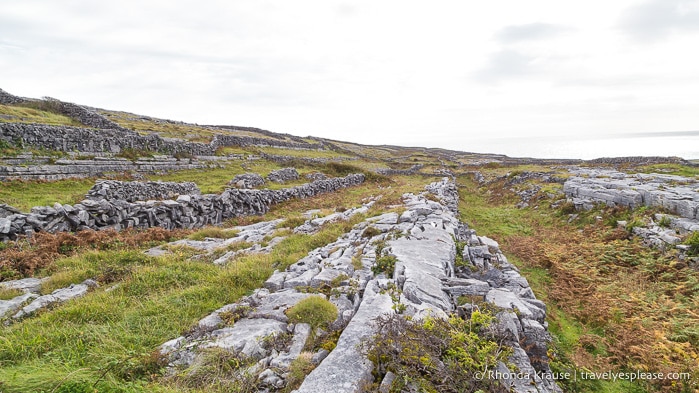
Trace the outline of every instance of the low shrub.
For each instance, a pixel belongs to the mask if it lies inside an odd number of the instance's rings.
[[[699,232],[694,232],[685,240],[684,244],[689,245],[690,247],[688,251],[689,256],[695,256],[699,255]]]
[[[378,333],[374,337],[367,350],[369,358],[375,365],[376,380],[381,381],[386,373],[390,371],[399,376],[394,382],[391,391],[412,391],[417,387],[419,391],[438,392],[447,392],[498,391],[503,391],[498,381],[475,378],[476,373],[495,368],[500,361],[505,361],[511,353],[511,349],[502,347],[487,329],[494,319],[490,314],[475,311],[468,320],[453,316],[446,320],[428,318],[419,322],[408,321],[397,315],[383,317],[377,320]]]
[[[395,256],[389,255],[385,255],[376,258],[376,264],[372,268],[372,272],[377,275],[383,273],[387,275],[392,277],[397,259]]]

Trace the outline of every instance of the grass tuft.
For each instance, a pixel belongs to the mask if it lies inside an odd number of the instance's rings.
[[[302,300],[294,306],[287,310],[286,313],[291,323],[308,323],[313,329],[326,327],[337,318],[338,312],[336,306],[322,296],[311,296]]]

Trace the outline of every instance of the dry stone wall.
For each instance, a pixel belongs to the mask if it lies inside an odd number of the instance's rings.
[[[39,231],[55,232],[60,231],[74,231],[88,229],[115,229],[161,227],[168,229],[183,228],[195,228],[207,225],[219,224],[229,218],[247,215],[263,214],[269,211],[271,205],[295,198],[305,198],[360,184],[365,180],[364,174],[352,174],[345,177],[328,179],[280,190],[250,190],[228,189],[219,195],[181,195],[175,200],[136,202],[129,202],[125,200],[87,199],[73,206],[56,203],[52,206],[34,207],[29,214],[17,213],[15,208],[3,207],[0,211],[5,217],[0,218],[0,241],[13,240],[19,235],[29,234]]]
[[[45,98],[45,101],[47,101],[61,113],[89,127],[101,129],[125,129],[116,123],[97,113],[85,107],[72,103],[65,102],[51,98]]]
[[[278,147],[300,149],[317,149],[322,148],[322,145],[303,142],[289,142],[271,138],[261,138],[246,136],[220,135],[215,135],[211,143],[211,144],[218,147],[221,146],[259,146]]]
[[[294,142],[288,142],[272,139],[238,136],[218,135],[208,144],[163,138],[157,135],[141,135],[133,131],[119,127],[95,129],[76,127],[18,123],[0,123],[0,138],[16,146],[72,152],[100,153],[104,152],[116,154],[126,149],[132,149],[163,153],[173,155],[182,154],[202,156],[214,156],[218,147],[233,146],[271,146],[275,147],[316,149],[321,146]],[[94,120],[93,124],[107,125]]]
[[[92,177],[101,177],[108,173],[118,173],[133,172],[148,173],[174,171],[189,169],[208,168],[211,164],[207,161],[195,159],[179,159],[162,156],[150,158],[145,157],[134,161],[116,157],[96,157],[92,159],[58,159],[49,164],[49,159],[33,157],[4,159],[0,161],[0,180],[22,179],[27,180],[56,180],[69,178]]]
[[[215,149],[208,144],[171,140],[167,140],[156,135],[141,135],[133,131],[121,129],[92,129],[76,127],[42,125],[38,124],[10,123],[0,123],[0,138],[17,146],[71,152],[99,153],[106,152],[116,154],[128,149],[142,150],[173,155],[180,153],[195,155],[215,155]]]
[[[417,173],[422,169],[424,165],[420,164],[416,164],[409,168],[404,170],[393,169],[387,168],[389,169],[378,169],[376,172],[380,174],[388,176],[397,175],[413,175]]]
[[[229,186],[246,189],[250,189],[258,187],[264,185],[265,181],[263,177],[258,174],[254,173],[246,173],[237,175],[229,182]]]
[[[25,99],[8,93],[1,89],[0,90],[0,104],[5,105],[10,105],[19,103],[27,101]]]
[[[299,173],[295,168],[291,167],[286,167],[288,168],[284,168],[270,172],[268,176],[266,180],[279,183],[284,183],[289,181],[293,181],[299,179]]]
[[[202,192],[195,183],[191,182],[175,183],[177,182],[130,182],[110,180],[103,180],[97,182],[87,193],[86,198],[93,200],[105,199],[110,200],[124,200],[129,202],[153,200],[170,199],[176,198],[181,195],[198,195]]]

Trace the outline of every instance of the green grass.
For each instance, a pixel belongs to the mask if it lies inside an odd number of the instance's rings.
[[[314,235],[292,234],[277,245],[270,254],[243,255],[223,267],[186,259],[184,254],[153,258],[147,257],[137,251],[107,251],[93,252],[57,261],[53,270],[54,275],[44,286],[44,292],[90,277],[104,278],[105,284],[87,295],[4,328],[0,342],[0,389],[5,392],[51,391],[63,383],[79,386],[86,383],[94,384],[99,391],[137,392],[160,391],[178,391],[159,379],[160,366],[153,354],[160,344],[181,334],[207,314],[225,304],[233,302],[253,289],[259,288],[275,269],[283,269],[307,254],[311,250],[334,241],[364,217],[358,215],[350,222],[329,224]],[[112,286],[112,282],[120,284],[109,291],[104,290]]]
[[[516,208],[511,204],[501,204],[495,205],[491,204],[487,201],[487,197],[480,192],[475,184],[471,179],[461,178],[458,183],[459,188],[469,191],[460,193],[461,203],[459,209],[462,218],[472,227],[477,228],[478,232],[486,236],[496,238],[518,234],[529,234],[533,231],[528,219],[526,210]]]
[[[10,300],[18,296],[21,296],[24,292],[18,289],[0,287],[0,300]]]
[[[0,105],[0,122],[27,123],[35,123],[51,125],[59,125],[84,127],[84,125],[66,116],[45,110],[23,106],[24,104],[18,105]]]
[[[185,170],[162,175],[147,175],[147,180],[158,181],[166,181],[181,182],[190,181],[196,183],[204,194],[215,193],[220,193],[224,191],[230,181],[237,175],[249,172],[258,173],[265,176],[271,171],[276,169],[280,169],[283,167],[273,162],[262,160],[257,160],[252,162],[244,161],[240,163],[236,162],[220,167]],[[290,183],[275,186],[288,187]],[[271,187],[272,184],[265,185]]]
[[[225,146],[217,149],[216,154],[217,155],[222,156],[231,154],[231,155],[235,154],[250,155],[255,153],[251,149],[243,147],[235,146]]]
[[[272,155],[282,155],[295,157],[312,158],[329,158],[329,159],[342,157],[343,158],[348,158],[352,156],[345,154],[340,153],[330,150],[310,150],[288,149],[278,148],[264,147],[259,149],[261,152]]]
[[[692,167],[679,164],[673,164],[669,163],[667,164],[657,164],[644,166],[636,168],[630,168],[629,170],[630,172],[653,173],[660,173],[669,174],[692,178],[693,177],[699,176],[699,167]]]
[[[87,192],[94,184],[94,179],[65,179],[67,180],[49,181],[29,181],[15,180],[3,182],[0,188],[0,203],[4,203],[17,208],[27,213],[34,206],[51,206],[56,202],[63,204],[74,204],[83,200]]]

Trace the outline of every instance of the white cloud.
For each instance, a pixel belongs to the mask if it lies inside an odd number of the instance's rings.
[[[642,2],[636,0],[563,2],[553,0],[481,2],[347,1],[316,0],[247,2],[133,1],[112,2],[27,0],[20,2],[3,1],[0,21],[0,88],[19,95],[38,97],[46,95],[90,105],[200,123],[234,124],[369,143],[406,143],[468,150],[474,141],[486,137],[537,136],[639,131],[690,130],[699,128],[699,114],[690,106],[699,100],[698,56],[692,52],[697,1],[673,0]],[[642,36],[664,37],[653,45],[629,45],[628,36]]]
[[[647,0],[642,3],[632,6],[623,13],[618,26],[633,39],[643,42],[652,42],[664,39],[674,33],[690,33],[699,31],[699,1],[693,0]]]
[[[510,43],[523,41],[547,39],[552,38],[570,31],[573,30],[568,27],[545,23],[538,22],[528,24],[507,26],[503,28],[496,33],[496,38],[503,43]]]

